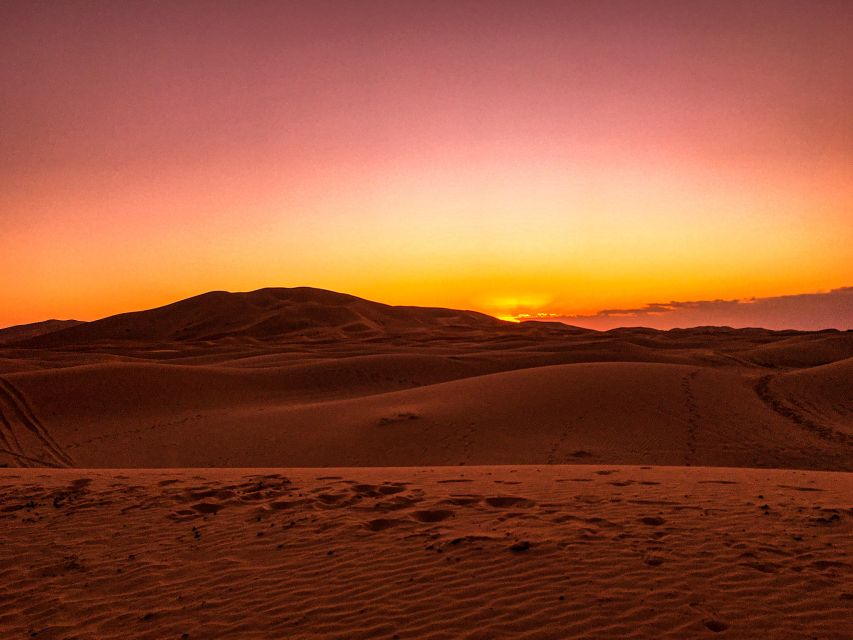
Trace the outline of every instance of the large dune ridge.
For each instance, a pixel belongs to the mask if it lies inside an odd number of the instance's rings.
[[[210,292],[151,310],[121,314],[92,322],[80,324],[24,340],[23,344],[34,346],[55,346],[123,341],[192,341],[220,339],[235,336],[246,338],[267,339],[294,333],[315,334],[322,332],[332,335],[372,335],[442,328],[456,329],[496,327],[506,323],[481,313],[438,308],[393,306],[369,301],[350,295],[307,287],[291,288],[268,288],[246,293]]]
[[[600,332],[549,322],[508,323],[475,312],[384,305],[333,292],[301,288],[206,294],[159,308],[86,323],[32,325],[0,331],[0,465],[1,637],[50,639],[347,638],[430,639],[701,638],[705,637],[848,640],[853,609],[853,334],[846,331],[803,332],[703,327],[664,331],[633,327]]]

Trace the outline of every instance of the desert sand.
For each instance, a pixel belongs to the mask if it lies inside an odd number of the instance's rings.
[[[88,322],[52,321],[0,330],[0,603],[0,636],[51,638],[622,638],[850,638],[853,590],[853,332],[804,332],[704,327],[663,332],[637,328],[598,332],[549,322],[508,323],[474,312],[384,305],[329,291],[300,288],[205,294],[161,308]]]
[[[681,638],[694,637],[848,640],[853,609],[853,515],[851,474],[810,471],[586,465],[574,466],[369,468],[265,470],[0,470],[3,604],[0,623],[4,638],[613,638]]]

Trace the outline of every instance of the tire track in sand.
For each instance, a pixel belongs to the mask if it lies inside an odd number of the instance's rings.
[[[759,398],[775,413],[792,422],[801,428],[824,440],[835,442],[840,442],[849,446],[853,446],[853,436],[833,429],[816,421],[805,415],[790,403],[774,395],[770,388],[770,384],[775,377],[774,375],[765,375],[756,382],[754,389]]]
[[[73,466],[73,460],[55,440],[36,416],[24,395],[11,383],[6,379],[0,376],[0,412],[3,416],[3,423],[10,438],[4,438],[8,454],[25,463],[41,461],[51,466]],[[16,423],[32,434],[39,445],[44,451],[45,456],[39,456],[25,450],[15,432]]]
[[[4,453],[13,457],[20,463],[26,459],[17,437],[8,418],[6,416],[2,409],[2,403],[0,403],[0,445],[2,445],[0,452]],[[24,462],[23,466],[27,466]]]

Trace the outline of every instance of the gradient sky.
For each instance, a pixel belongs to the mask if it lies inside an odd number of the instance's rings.
[[[463,2],[40,2],[3,0],[0,14],[0,326],[58,317],[84,319],[155,306],[212,289],[249,290],[267,286],[318,286],[391,303],[473,308],[504,317],[521,313],[593,316],[603,310],[640,308],[654,301],[742,299],[829,291],[853,284],[853,7],[850,1],[672,2]]]

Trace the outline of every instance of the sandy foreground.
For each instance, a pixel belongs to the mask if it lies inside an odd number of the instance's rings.
[[[167,470],[0,469],[0,637],[7,638],[568,638],[684,638],[688,637],[849,639],[853,608],[853,473],[815,471],[591,465],[569,466],[276,469],[191,469]]]

